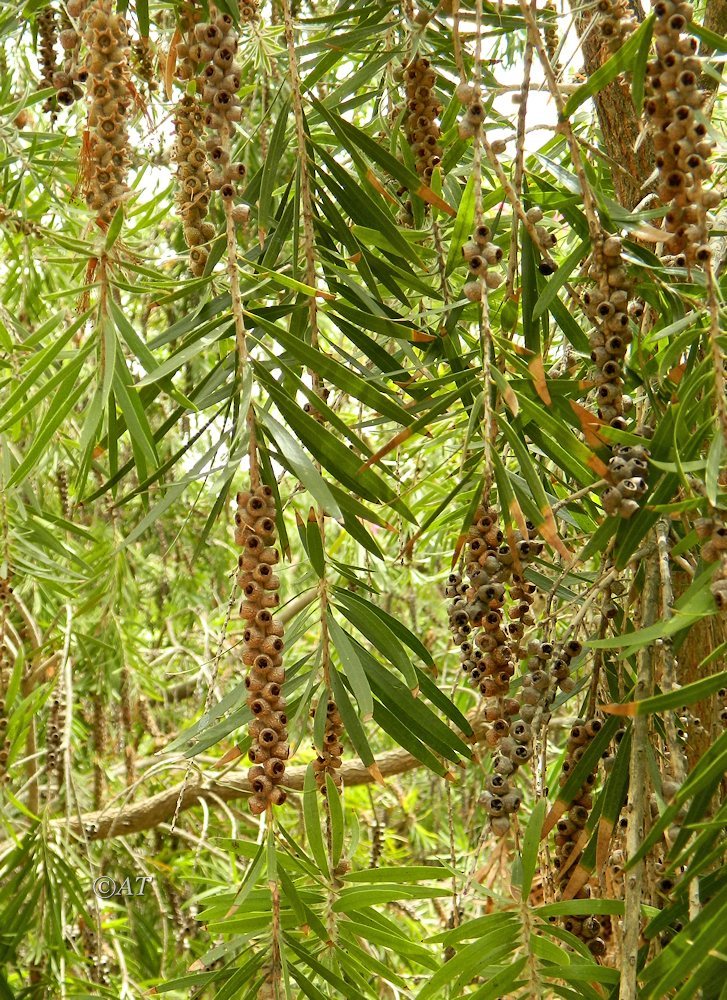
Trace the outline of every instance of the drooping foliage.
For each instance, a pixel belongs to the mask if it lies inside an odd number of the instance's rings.
[[[724,238],[721,72],[727,27],[724,3],[561,2],[237,0],[36,0],[0,10],[0,797],[0,995],[10,997],[425,998],[722,996],[724,985],[727,545]]]

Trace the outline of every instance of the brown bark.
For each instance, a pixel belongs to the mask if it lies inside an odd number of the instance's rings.
[[[80,818],[70,818],[69,829],[76,835],[81,835],[81,821],[89,841],[128,835],[152,828],[173,817],[182,786],[180,782],[171,788],[136,803],[116,809],[108,809],[86,813]],[[179,812],[188,809],[200,802],[230,801],[251,794],[250,783],[245,775],[231,775],[215,780],[200,780],[186,783]],[[375,761],[384,777],[402,773],[420,766],[419,761],[406,751],[398,749],[380,755]],[[348,786],[372,782],[375,778],[360,761],[348,761],[340,768],[344,783]],[[287,769],[282,785],[287,789],[301,791],[307,766],[301,765]]]
[[[184,791],[179,812],[186,810],[203,800],[214,804],[215,800],[230,801],[251,794],[250,783],[245,775],[227,775],[217,780],[200,778],[195,781],[184,782],[134,804],[128,804],[115,809],[106,808],[71,818],[68,826],[72,833],[80,836],[83,828],[89,841],[127,835],[149,829],[171,818],[174,814],[183,784]],[[378,770],[384,778],[410,771],[422,765],[413,755],[400,748],[382,754],[374,760]],[[349,786],[373,782],[377,777],[359,760],[345,761],[340,771],[344,784]],[[288,790],[302,791],[307,764],[287,768],[282,784]],[[468,715],[474,731],[473,743],[484,739],[485,725],[481,711],[475,710]],[[66,820],[53,820],[53,825],[65,824]]]
[[[637,151],[634,150],[641,131],[639,120],[641,111],[634,108],[629,83],[619,77],[595,96],[594,100],[603,140],[604,151],[613,162],[610,167],[616,198],[624,207],[631,209],[644,197],[643,185],[653,170],[654,158],[653,145],[649,136],[645,137]],[[590,77],[607,61],[611,54],[597,30],[591,29],[582,46],[585,73]],[[583,11],[583,6],[572,1],[574,20],[579,36],[583,38],[591,19],[590,13]]]
[[[699,679],[716,673],[723,669],[723,662],[718,658],[706,667],[699,669],[703,660],[721,644],[727,640],[727,629],[723,617],[716,615],[696,621],[691,627],[683,643],[676,652],[678,667],[678,682],[685,686]],[[721,728],[717,718],[718,712],[717,702],[714,696],[689,706],[692,719],[699,720],[699,726],[690,727],[686,743],[686,755],[690,772],[712,744]],[[679,598],[687,589],[691,581],[684,573],[675,573],[673,578],[675,599]]]

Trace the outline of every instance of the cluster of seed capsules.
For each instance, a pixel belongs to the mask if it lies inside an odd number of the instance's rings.
[[[278,805],[285,801],[286,793],[280,786],[289,752],[285,700],[282,690],[285,675],[283,666],[284,632],[282,624],[274,619],[273,612],[279,602],[279,579],[274,570],[280,555],[274,544],[276,539],[276,511],[273,493],[269,486],[262,485],[251,490],[238,493],[235,520],[235,542],[242,550],[238,563],[239,571],[237,581],[243,596],[239,615],[246,623],[243,635],[243,662],[249,668],[245,683],[248,693],[247,702],[253,717],[249,730],[251,741],[249,756],[252,763],[248,775],[253,794],[248,802],[253,815],[260,815],[271,805]]]
[[[612,52],[618,51],[638,25],[628,0],[598,0],[596,6],[598,31]]]
[[[597,368],[597,401],[599,417],[617,429],[625,429],[627,425],[624,415],[632,408],[631,398],[623,394],[623,366],[628,347],[632,340],[630,317],[637,319],[644,309],[639,304],[629,303],[633,280],[627,274],[623,264],[621,240],[615,236],[607,236],[595,246],[590,271],[599,284],[584,294],[583,301],[586,312],[595,325],[588,338],[592,350],[591,357]]]
[[[698,519],[695,526],[699,539],[703,542],[701,552],[703,560],[707,563],[719,562],[711,586],[711,591],[718,609],[722,612],[727,611],[727,526],[719,516]]]
[[[330,776],[336,786],[340,788],[342,781],[340,773],[343,749],[342,740],[344,725],[335,701],[328,699],[326,707],[326,716],[322,747],[318,749],[316,758],[313,762],[313,766],[316,782],[322,794],[326,795],[326,774]],[[315,709],[311,711],[311,716],[315,716]]]
[[[462,82],[456,87],[455,94],[456,98],[466,109],[458,125],[458,131],[460,138],[465,139],[473,138],[483,124],[485,117],[485,108],[481,100],[479,87],[467,82]]]
[[[83,86],[88,78],[88,70],[80,63],[80,50],[81,36],[76,30],[68,14],[81,18],[85,9],[87,0],[70,0],[67,11],[62,8],[60,16],[60,31],[58,31],[58,16],[52,6],[46,7],[38,17],[39,59],[41,70],[41,84],[46,87],[53,87],[56,93],[44,103],[43,110],[55,113],[58,105],[69,106],[82,97],[84,92]],[[64,54],[62,66],[58,64],[56,45],[58,41]]]
[[[608,463],[608,471],[607,476],[609,484],[602,493],[601,498],[604,510],[609,515],[628,519],[639,510],[639,501],[648,490],[648,463],[649,451],[641,445],[616,445],[612,448],[613,454]]]
[[[112,13],[112,0],[96,0],[84,13],[85,39],[88,49],[86,62],[89,100],[88,118],[89,140],[86,201],[89,208],[96,212],[99,219],[108,223],[129,193],[127,182],[129,146],[127,117],[131,102],[129,67],[130,50],[126,20],[122,15]]]
[[[176,138],[173,153],[177,166],[178,189],[176,198],[183,225],[184,239],[190,250],[190,267],[194,276],[201,276],[204,272],[209,253],[205,246],[215,235],[215,226],[206,220],[210,199],[208,177],[209,169],[204,145],[200,138],[203,116],[197,98],[186,94],[177,104],[175,115]]]
[[[56,691],[52,700],[46,728],[46,768],[48,777],[49,787],[60,787],[63,775],[63,762],[60,750],[62,739],[62,734],[65,721],[65,704],[60,692]]]
[[[471,238],[462,247],[462,255],[467,264],[469,279],[463,288],[463,293],[469,301],[478,301],[482,299],[483,293],[483,287],[490,290],[496,289],[502,282],[502,275],[490,269],[500,263],[503,256],[503,250],[491,241],[491,232],[488,226],[483,224],[476,226]]]
[[[177,108],[177,139],[175,153],[181,185],[178,202],[183,221],[185,239],[190,249],[190,268],[197,277],[204,273],[209,254],[206,244],[215,232],[205,220],[212,191],[219,191],[235,223],[245,223],[248,213],[246,206],[234,206],[238,183],[245,177],[245,164],[232,161],[230,153],[231,139],[241,118],[241,103],[238,93],[241,82],[241,68],[236,59],[239,41],[232,18],[210,4],[208,21],[196,21],[196,12],[190,8],[183,9],[183,21],[187,29],[185,38],[178,47],[177,75],[181,81],[195,81],[196,96],[184,95]],[[202,125],[208,132],[203,138]]]
[[[684,33],[692,18],[693,9],[690,3],[678,3],[673,0],[659,0],[653,5],[656,58],[647,65],[645,109],[652,128],[659,181],[658,194],[662,202],[670,206],[663,221],[667,235],[664,245],[666,255],[678,266],[704,265],[710,258],[706,212],[720,204],[718,191],[704,191],[703,184],[713,173],[708,160],[714,147],[700,114],[705,98],[698,85],[702,62],[696,55],[698,44],[696,38]]]
[[[559,881],[565,885],[573,871],[572,857],[584,846],[578,842],[593,806],[592,791],[596,782],[596,773],[594,769],[587,774],[582,785],[570,803],[567,813],[557,823],[555,835],[555,855],[552,863],[560,875]],[[577,720],[570,731],[567,747],[567,754],[559,780],[561,787],[565,785],[574,769],[603,725],[598,718],[587,720]],[[599,957],[605,953],[605,943],[601,935],[602,926],[600,921],[594,917],[571,917],[563,918],[563,926],[585,942],[592,954]],[[575,898],[586,898],[590,892],[585,885],[575,893]]]
[[[39,15],[37,20],[38,40],[38,56],[41,72],[40,84],[44,87],[53,87],[53,79],[57,66],[57,57],[56,48],[57,30],[56,13],[52,6],[47,6]],[[52,97],[44,105],[44,111],[54,110],[54,101]]]
[[[434,93],[435,74],[431,67],[430,59],[420,57],[411,61],[404,69],[407,104],[407,116],[405,120],[405,135],[413,153],[417,174],[428,183],[432,177],[435,167],[441,162],[442,152],[438,119],[441,107]]]
[[[571,662],[582,652],[582,644],[574,639],[567,639],[561,642],[552,643],[532,638],[527,645],[527,658],[524,665],[527,671],[522,678],[520,716],[525,722],[531,723],[539,709],[546,709],[557,689],[567,692],[573,691],[574,683],[571,673]]]
[[[560,69],[560,65],[557,61],[557,57],[560,40],[559,36],[557,16],[557,9],[553,0],[547,0],[544,10],[550,15],[547,20],[544,34],[546,51],[550,62],[556,72]]]
[[[542,550],[542,544],[514,531],[511,542],[505,542],[503,533],[498,525],[498,513],[495,508],[480,505],[470,528],[466,545],[465,579],[458,573],[450,574],[444,594],[452,599],[449,608],[450,627],[454,641],[459,647],[462,669],[486,699],[486,719],[490,725],[485,740],[491,749],[498,751],[493,763],[494,772],[482,798],[482,803],[491,819],[493,832],[501,836],[509,826],[508,816],[519,808],[520,798],[506,779],[532,755],[530,726],[524,721],[511,723],[520,710],[520,701],[509,696],[510,681],[515,671],[515,662],[521,654],[520,642],[528,625],[534,624],[531,608],[536,588],[521,576],[522,564],[533,560]],[[507,586],[513,603],[508,610],[509,623],[505,623],[503,610]]]
[[[558,687],[565,691],[573,690],[573,681],[570,675],[570,661],[581,652],[581,644],[575,640],[554,644],[532,639],[527,646],[526,672],[523,676],[519,700],[507,699],[503,706],[508,713],[511,707],[520,715],[520,720],[507,722],[501,718],[495,705],[488,708],[487,717],[493,723],[486,742],[497,747],[497,752],[493,760],[493,774],[487,778],[485,791],[479,800],[490,818],[492,830],[498,836],[505,834],[509,827],[509,816],[518,810],[521,802],[519,794],[512,784],[513,777],[518,768],[529,760],[533,753],[533,730],[531,724],[539,710],[546,719],[550,704]],[[519,647],[519,636],[513,647],[513,655],[522,658],[525,652]]]
[[[239,10],[240,18],[243,23],[249,23],[257,19],[259,15],[258,6],[256,0],[242,0],[239,4]]]

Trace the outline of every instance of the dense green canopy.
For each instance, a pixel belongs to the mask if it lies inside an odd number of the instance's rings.
[[[716,998],[724,995],[727,556],[724,238],[721,70],[727,21],[724,3],[531,3],[294,0],[34,1],[0,10],[0,795],[0,997],[411,998]]]

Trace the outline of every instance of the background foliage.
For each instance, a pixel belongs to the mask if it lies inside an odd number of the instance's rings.
[[[173,113],[185,86],[174,75],[181,3],[119,3],[131,38],[130,195],[108,225],[84,203],[88,169],[87,100],[59,107],[41,77],[39,32],[49,7],[35,0],[0,11],[0,277],[0,426],[3,774],[0,861],[0,994],[4,997],[329,997],[724,996],[725,639],[714,588],[722,563],[705,560],[695,521],[724,511],[723,216],[712,216],[712,263],[704,270],[662,259],[651,134],[640,116],[654,23],[637,4],[636,29],[614,54],[599,43],[594,5],[412,4],[273,0],[240,24],[241,111],[233,155],[246,166],[232,264],[222,199],[213,197],[208,218],[215,230],[203,275],[192,277],[176,202]],[[504,837],[493,835],[481,798],[493,762],[480,692],[465,683],[449,634],[444,584],[458,558],[485,485],[507,531],[529,521],[546,546],[525,572],[536,590],[527,640],[580,640],[572,690],[562,690],[536,723],[535,754],[517,780],[523,803]],[[260,820],[249,815],[242,757],[249,747],[231,503],[246,481],[252,429],[263,479],[277,495],[291,748],[288,802]],[[582,307],[598,228],[623,237],[623,260],[640,302],[623,379],[634,406],[621,430],[596,418],[589,320]],[[435,72],[442,159],[424,185],[406,134],[402,64],[426,56]],[[611,445],[649,447],[648,491],[631,519],[606,516],[602,494]],[[575,870],[590,889],[576,900],[557,876],[552,828],[592,769],[597,778]],[[719,135],[725,5],[709,0],[689,28],[700,38],[710,134]],[[343,788],[319,796],[311,770],[328,684],[345,722]],[[504,257],[485,307],[466,298],[461,249],[483,217]],[[480,78],[489,148],[459,132],[458,83]],[[559,782],[571,727],[594,717],[605,725],[567,782]],[[93,879],[154,876],[144,895],[99,898]],[[537,207],[556,246],[537,248],[521,216]],[[597,917],[603,955],[588,949],[581,922]],[[709,187],[719,191],[725,166],[716,150]],[[235,316],[235,266],[243,313]],[[522,692],[523,663],[510,688]]]

